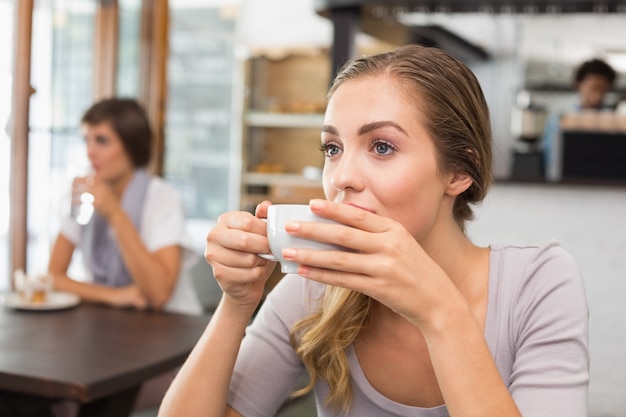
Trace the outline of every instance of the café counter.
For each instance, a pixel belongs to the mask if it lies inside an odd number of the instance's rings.
[[[561,180],[566,181],[585,180],[607,181],[611,182],[622,181],[626,182],[626,132],[619,132],[575,130],[566,130],[562,132],[561,171]]]
[[[581,112],[569,113],[561,115],[558,132],[553,139],[552,149],[548,150],[549,159],[546,172],[546,176],[549,181],[556,181],[571,182],[586,181],[611,184],[626,182],[626,116],[620,112],[586,110]]]

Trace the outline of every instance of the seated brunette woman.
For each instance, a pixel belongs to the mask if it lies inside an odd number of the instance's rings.
[[[94,214],[88,224],[82,225],[72,218],[65,219],[53,247],[48,269],[54,277],[54,289],[76,293],[84,300],[103,303],[113,306],[172,311],[198,315],[202,309],[189,277],[183,272],[195,256],[188,246],[182,201],[176,190],[160,178],[150,175],[145,168],[149,162],[152,137],[148,118],[143,108],[135,100],[112,98],[100,101],[87,110],[82,119],[85,135],[87,154],[94,175],[75,179],[73,186],[93,195]],[[68,277],[68,267],[76,248],[81,248],[87,274],[93,279],[79,281]]]

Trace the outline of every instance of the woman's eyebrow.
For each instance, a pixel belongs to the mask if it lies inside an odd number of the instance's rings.
[[[370,123],[364,125],[359,129],[358,134],[361,135],[368,133],[375,130],[387,127],[391,127],[396,129],[401,132],[408,137],[408,134],[401,126],[396,123],[392,121],[378,121]]]
[[[372,131],[383,128],[388,127],[394,128],[399,131],[408,136],[408,134],[401,126],[396,123],[392,121],[377,121],[379,122],[374,122],[363,125],[358,131],[358,135],[363,135]],[[328,134],[338,135],[338,130],[334,126],[328,125],[324,125],[321,130],[323,132],[330,133]]]
[[[328,125],[323,125],[321,131],[323,132],[335,135],[338,135],[338,131],[334,126]]]

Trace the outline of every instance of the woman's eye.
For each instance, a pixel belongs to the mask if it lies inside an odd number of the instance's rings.
[[[101,135],[97,135],[95,139],[96,139],[96,143],[100,144],[104,144],[108,143],[108,138],[105,136]]]
[[[340,152],[340,148],[338,146],[331,143],[327,143],[329,144],[323,144],[320,148],[320,150],[324,153],[325,157],[331,157],[339,153]]]
[[[390,143],[383,141],[378,141],[373,144],[373,151],[378,155],[387,155],[395,151],[395,149]]]

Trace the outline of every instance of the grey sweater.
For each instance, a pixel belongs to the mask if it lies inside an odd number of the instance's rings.
[[[489,288],[485,338],[501,376],[524,417],[583,417],[587,415],[587,393],[589,378],[588,309],[581,274],[574,260],[554,241],[541,246],[491,246]],[[229,392],[229,404],[245,416],[273,416],[306,371],[289,343],[289,332],[294,324],[317,308],[325,286],[304,279],[296,275],[287,275],[271,292],[246,334],[238,357]],[[397,416],[442,417],[449,416],[445,405],[432,408],[411,407],[389,400],[371,386],[363,373],[353,349],[347,351],[350,366],[354,398],[352,408],[348,416],[363,417]],[[339,415],[323,405],[329,387],[322,381],[318,381],[315,387],[319,417]]]

